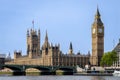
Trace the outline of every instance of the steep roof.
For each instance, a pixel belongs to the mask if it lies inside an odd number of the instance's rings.
[[[120,52],[120,40],[119,38],[119,42],[113,50],[117,51],[115,52]]]

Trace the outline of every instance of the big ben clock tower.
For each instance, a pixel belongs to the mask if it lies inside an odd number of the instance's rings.
[[[95,17],[94,23],[92,25],[92,55],[90,59],[91,65],[96,66],[100,66],[100,62],[104,52],[104,26],[101,20],[100,15],[98,8],[97,7],[97,11]]]

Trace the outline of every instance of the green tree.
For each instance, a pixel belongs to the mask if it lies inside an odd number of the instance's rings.
[[[117,53],[115,51],[111,51],[111,52],[104,53],[104,54],[101,60],[100,65],[103,66],[111,66],[113,63],[114,62],[118,60]]]

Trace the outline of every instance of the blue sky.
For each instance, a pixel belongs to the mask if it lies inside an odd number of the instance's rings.
[[[91,52],[92,43],[91,42],[91,26],[94,20],[95,12],[96,14],[97,5],[99,6],[99,10],[101,15],[101,18],[104,24],[105,30],[105,42],[104,46],[105,48],[105,52],[112,50],[116,44],[117,44],[120,37],[120,11],[119,6],[120,1],[118,0],[0,0],[0,53],[4,53],[8,54],[9,51],[13,57],[13,54],[14,50],[22,50],[23,54],[26,54],[26,30],[32,28],[32,20],[34,20],[35,25],[35,29],[39,29],[40,27],[41,33],[41,47],[43,45],[46,29],[48,32],[49,40],[50,44],[51,42],[54,44],[60,43],[61,49],[64,53],[68,52],[70,42],[72,42],[74,50],[74,53],[80,52],[85,54],[89,51]]]

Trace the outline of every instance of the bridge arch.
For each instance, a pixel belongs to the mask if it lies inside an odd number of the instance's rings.
[[[24,70],[26,71],[29,69],[33,69],[33,72],[38,72],[39,74],[43,75],[50,74],[51,69],[49,67],[43,66],[32,66],[28,67]],[[34,71],[34,70],[35,70],[36,71]],[[29,72],[30,71],[28,71],[28,72]],[[32,72],[32,71],[31,70],[31,72]]]
[[[27,72],[40,72],[40,70],[35,68],[28,68],[24,71]]]
[[[43,71],[49,71],[51,69],[49,67],[41,66],[32,66],[25,68],[27,69],[32,68],[37,69]]]
[[[4,68],[7,68],[12,70],[12,75],[25,75],[25,73],[23,69],[22,70],[21,66],[17,65],[3,65]]]
[[[14,72],[17,71],[21,71],[21,68],[17,66],[4,65],[3,67],[6,68],[10,69]]]
[[[60,72],[63,72],[61,73],[65,75],[68,74],[66,75],[73,74],[75,72],[75,68],[74,67],[62,66],[61,67],[57,67],[55,70],[56,74]]]

